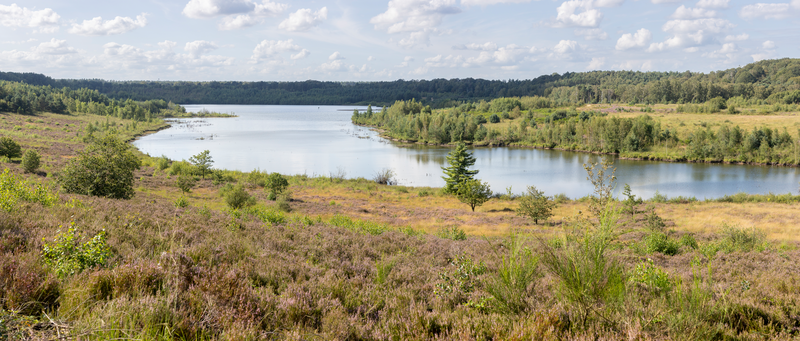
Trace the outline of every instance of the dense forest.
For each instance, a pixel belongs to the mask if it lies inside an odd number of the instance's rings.
[[[0,80],[57,88],[86,89],[95,90],[113,99],[142,101],[155,99],[184,104],[257,104],[334,105],[357,104],[391,105],[394,101],[415,99],[435,108],[451,107],[464,102],[475,102],[502,97],[541,96],[559,105],[612,102],[633,103],[701,103],[717,97],[725,99],[741,97],[747,100],[765,100],[771,97],[785,97],[787,101],[800,102],[800,59],[787,59],[761,61],[736,68],[706,73],[680,72],[599,71],[545,75],[529,80],[438,79],[428,80],[403,80],[376,82],[327,82],[310,80],[299,82],[217,82],[145,81],[110,81],[95,79],[55,79],[36,73],[0,72]]]
[[[157,117],[168,117],[185,114],[185,109],[178,105],[158,99],[154,100],[136,101],[129,99],[113,99],[97,91],[84,88],[73,90],[66,87],[59,89],[54,88],[48,85],[32,85],[18,82],[0,81],[0,112],[9,112],[28,115],[38,112],[50,112],[60,114],[71,113],[86,113],[104,116],[109,116],[138,121],[149,121]]]

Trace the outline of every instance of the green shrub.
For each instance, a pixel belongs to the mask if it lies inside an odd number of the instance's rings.
[[[173,202],[175,207],[178,208],[183,208],[188,207],[189,204],[187,199],[183,196],[181,196],[178,198]]]
[[[538,258],[533,255],[530,249],[523,247],[524,240],[520,235],[512,238],[508,254],[502,257],[502,261],[496,271],[486,285],[486,291],[492,295],[502,310],[514,313],[521,313],[530,309],[528,299],[533,285],[540,274],[538,270]]]
[[[21,146],[11,138],[4,136],[0,138],[0,156],[5,156],[9,158],[16,158],[21,156]]]
[[[660,268],[654,265],[652,260],[648,259],[647,261],[637,264],[630,276],[629,281],[637,285],[641,288],[649,292],[659,295],[667,294],[675,287],[675,283],[673,279]]]
[[[664,233],[660,232],[653,232],[644,237],[643,241],[645,246],[645,251],[648,253],[659,252],[670,256],[678,254],[680,251],[680,246],[679,242],[671,238]]]
[[[23,156],[21,164],[25,172],[30,173],[35,173],[40,166],[40,156],[34,149],[28,149]]]
[[[160,171],[162,171],[170,167],[170,159],[163,155],[162,156],[155,159],[155,167]]]
[[[189,158],[189,162],[191,162],[197,169],[200,173],[203,179],[209,171],[211,167],[214,162],[211,156],[209,150],[204,150],[204,151]]]
[[[277,196],[284,192],[284,191],[289,185],[288,181],[281,174],[273,172],[267,178],[265,183],[265,187],[269,189],[271,193],[275,194]]]
[[[44,262],[60,276],[65,276],[79,273],[85,269],[97,266],[105,266],[106,264],[113,255],[111,250],[106,241],[106,234],[105,230],[101,231],[91,239],[83,243],[79,241],[80,237],[73,221],[70,226],[67,232],[57,234],[52,243],[46,243],[43,248],[42,255]]]
[[[292,209],[290,205],[291,197],[288,193],[282,193],[276,200],[276,205],[278,209],[284,212],[290,212]]]
[[[719,241],[720,251],[728,253],[736,251],[740,252],[763,251],[769,248],[770,244],[766,240],[766,234],[762,231],[754,227],[750,228],[741,228],[737,226],[729,226],[724,223],[722,231],[722,239]]]
[[[528,186],[527,191],[520,199],[519,205],[517,209],[517,215],[527,217],[534,221],[534,224],[538,224],[539,219],[545,221],[553,215],[552,211],[556,206],[555,202],[549,197],[545,196],[543,191],[537,190],[535,186]]]
[[[195,167],[185,161],[175,161],[177,162],[172,162],[166,174],[173,175],[193,175],[197,173]]]
[[[191,189],[197,184],[197,179],[193,176],[181,174],[176,181],[176,185],[184,194],[191,192]]]
[[[255,199],[246,191],[242,185],[237,185],[232,188],[224,193],[224,197],[227,205],[232,209],[239,209],[251,206],[255,204]]]
[[[130,146],[115,135],[109,134],[99,138],[93,138],[91,143],[74,159],[65,167],[58,179],[66,192],[121,199],[130,199],[134,194],[134,171],[140,168],[140,160],[132,151]]]
[[[478,277],[487,271],[486,267],[482,262],[477,264],[467,255],[462,254],[457,256],[450,261],[449,271],[440,272],[439,275],[440,282],[435,285],[434,294],[438,296],[460,296],[455,299],[461,301],[465,300],[469,293],[473,292],[476,286],[480,285]]]
[[[250,214],[256,217],[260,220],[265,223],[269,223],[273,225],[285,223],[287,221],[285,216],[283,212],[277,211],[271,208],[264,207],[262,204],[257,206],[252,206],[245,209],[246,213]]]
[[[51,206],[57,202],[58,198],[57,194],[51,192],[41,185],[32,186],[26,181],[10,173],[9,169],[5,169],[0,176],[0,209],[10,212],[15,209],[17,202],[24,201],[38,203],[44,206]]]
[[[466,232],[457,226],[452,226],[450,227],[443,227],[436,231],[436,235],[441,238],[446,239],[457,240],[455,241],[462,240],[466,240],[467,236]]]
[[[692,248],[693,249],[697,249],[698,247],[698,243],[692,234],[684,234],[680,239],[679,241],[680,245]]]

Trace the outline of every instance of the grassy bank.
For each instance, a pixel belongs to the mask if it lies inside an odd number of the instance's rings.
[[[514,214],[518,201],[509,197],[494,198],[475,212],[438,189],[380,185],[370,180],[330,177],[289,176],[289,209],[269,200],[263,172],[220,171],[200,181],[185,197],[189,205],[175,205],[182,194],[174,185],[180,174],[193,173],[191,164],[141,155],[144,166],[136,172],[136,195],[129,201],[59,193],[54,178],[67,161],[86,145],[78,134],[101,123],[92,116],[42,115],[2,115],[0,134],[11,136],[25,148],[39,149],[47,174],[23,174],[17,159],[1,165],[8,170],[2,199],[17,197],[9,209],[0,209],[0,338],[13,339],[153,339],[164,340],[319,339],[353,340],[366,339],[455,339],[478,340],[537,339],[788,339],[800,337],[800,274],[795,197],[741,195],[713,201],[666,200],[638,205],[636,215],[615,214],[616,201],[602,208],[616,219],[597,220],[589,216],[590,198],[562,201],[547,225],[536,225]],[[222,194],[238,183],[255,199],[256,205],[240,210],[229,209]],[[560,266],[571,263],[581,276],[573,277]],[[37,196],[25,194],[39,183],[46,189]],[[127,131],[133,135],[155,127],[136,126]],[[118,127],[132,126],[130,121],[108,122]],[[23,130],[37,136],[9,135]]]

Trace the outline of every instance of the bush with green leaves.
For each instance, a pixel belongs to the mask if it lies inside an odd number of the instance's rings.
[[[81,243],[78,229],[73,221],[70,226],[67,232],[57,234],[53,241],[44,245],[42,253],[42,257],[46,265],[50,267],[58,276],[66,276],[76,274],[86,269],[98,266],[105,266],[113,255],[112,251],[106,240],[106,230],[101,231],[89,240]]]
[[[525,240],[519,236],[514,236],[511,240],[510,246],[508,249],[508,254],[502,257],[502,261],[491,279],[486,282],[486,289],[495,299],[501,309],[507,311],[514,313],[521,313],[530,309],[529,302],[530,290],[535,282],[541,275],[538,269],[539,265],[539,259],[534,255],[530,249],[524,247]]]
[[[4,156],[10,158],[16,158],[21,156],[21,146],[11,138],[4,136],[0,138],[0,156]]]
[[[265,187],[269,189],[272,194],[277,198],[280,194],[284,192],[289,185],[288,180],[279,173],[273,172],[267,178],[265,183]]]
[[[461,240],[467,240],[467,235],[465,231],[457,226],[458,225],[454,225],[449,227],[442,227],[436,231],[436,236],[440,238],[454,240],[456,241]]]
[[[183,208],[188,207],[189,204],[187,199],[182,195],[173,202],[174,206],[177,208]]]
[[[643,202],[641,198],[637,198],[636,196],[632,194],[630,185],[625,184],[624,189],[622,194],[626,198],[623,200],[624,210],[625,212],[632,216],[638,213],[636,206]]]
[[[539,191],[535,186],[528,186],[527,191],[523,196],[519,198],[519,205],[517,209],[517,215],[528,217],[534,221],[534,224],[538,224],[538,220],[546,220],[553,215],[552,210],[556,207],[556,203],[549,197],[545,196],[543,191]]]
[[[191,189],[197,184],[197,180],[194,176],[181,174],[176,181],[176,186],[181,190],[183,194],[191,192]]]
[[[40,166],[40,155],[34,149],[29,149],[23,155],[21,164],[23,169],[26,173],[35,173]]]
[[[256,201],[245,189],[243,185],[235,185],[223,190],[223,194],[226,203],[230,208],[235,210],[255,205]]]
[[[291,200],[291,193],[287,192],[283,193],[277,197],[276,201],[276,205],[278,209],[284,212],[291,212],[292,209],[290,205]]]
[[[483,205],[486,202],[491,199],[492,193],[489,184],[476,179],[467,179],[458,185],[456,196],[463,203],[468,204],[473,212],[475,211],[475,207]]]
[[[12,211],[16,208],[19,201],[38,203],[44,206],[51,206],[57,202],[58,198],[57,194],[52,192],[45,187],[39,184],[33,185],[27,181],[11,173],[9,169],[5,169],[0,175],[0,209],[8,212]]]
[[[440,281],[435,285],[434,294],[441,297],[445,296],[449,296],[455,299],[459,303],[463,303],[471,292],[473,292],[476,286],[480,286],[480,282],[479,277],[487,271],[486,267],[482,262],[478,263],[474,262],[470,257],[464,254],[460,254],[450,261],[449,271],[440,272],[439,277]]]
[[[676,285],[675,281],[665,272],[653,263],[652,259],[647,259],[647,261],[637,264],[628,281],[636,285],[641,289],[656,295],[664,295],[669,293]]]
[[[89,145],[75,158],[66,165],[59,178],[61,185],[66,192],[119,199],[130,199],[134,194],[134,171],[140,168],[140,159],[132,152],[132,147],[113,134],[108,134],[102,137],[93,138]]]
[[[169,158],[163,155],[162,156],[155,159],[155,168],[159,170],[160,171],[162,171],[170,167],[171,162]]]
[[[210,150],[204,150],[204,151],[189,158],[189,162],[191,162],[197,169],[201,173],[201,177],[204,179],[205,175],[209,172],[214,161],[210,155]]]
[[[496,114],[492,114],[489,119],[489,122],[492,123],[499,123],[500,121],[500,117]]]

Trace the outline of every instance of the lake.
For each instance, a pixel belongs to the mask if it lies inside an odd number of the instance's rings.
[[[363,177],[371,180],[378,171],[387,168],[394,171],[400,185],[443,187],[441,167],[445,164],[449,148],[398,144],[382,139],[372,130],[350,124],[350,117],[356,106],[203,105],[186,105],[187,110],[195,112],[204,108],[210,111],[236,113],[237,118],[176,119],[171,128],[138,139],[133,144],[143,152],[153,156],[164,155],[174,160],[182,160],[208,149],[218,168],[246,171],[257,170],[287,174],[306,174],[310,176],[328,176],[332,173],[344,172],[347,178]],[[741,192],[757,194],[797,192],[800,169],[793,167],[782,167],[615,160],[618,193],[626,182],[637,195],[649,198],[657,191],[670,197],[680,196],[710,198]],[[474,168],[480,170],[476,177],[488,182],[494,192],[505,193],[509,187],[513,193],[521,193],[531,184],[549,195],[563,193],[572,198],[582,197],[593,191],[582,164],[600,161],[604,156],[563,151],[500,147],[472,149],[477,160]]]

